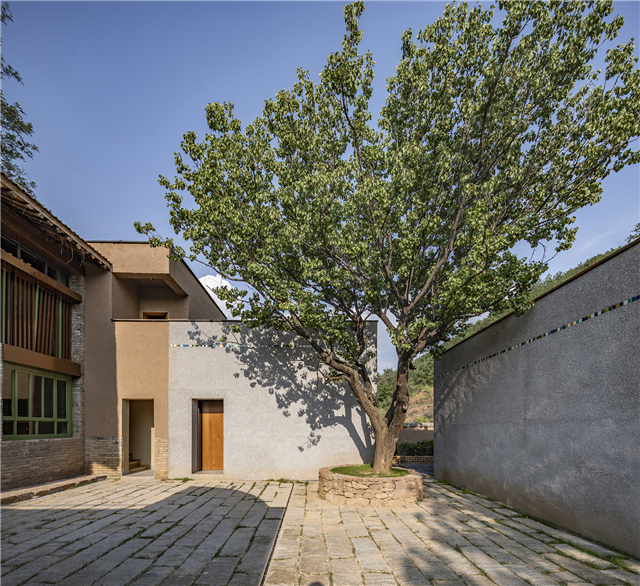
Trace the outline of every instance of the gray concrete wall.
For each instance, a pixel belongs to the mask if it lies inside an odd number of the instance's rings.
[[[514,507],[630,553],[640,556],[640,337],[640,300],[449,375],[443,374],[640,294],[640,245],[635,245],[539,300],[534,307],[519,318],[511,316],[446,352],[435,366],[435,475],[505,502]]]
[[[366,417],[347,386],[325,385],[317,371],[317,361],[311,348],[257,348],[169,347],[169,478],[191,476],[193,469],[196,428],[194,424],[194,400],[220,399],[224,400],[224,477],[250,479],[286,478],[303,480],[317,479],[319,467],[373,461],[373,441]],[[170,322],[169,344],[216,344],[226,329],[225,323],[197,322]],[[228,334],[230,343],[263,344],[303,343],[288,332],[243,329],[240,335]],[[369,332],[375,344],[377,324],[371,323]],[[371,372],[376,371],[375,357],[371,362]]]

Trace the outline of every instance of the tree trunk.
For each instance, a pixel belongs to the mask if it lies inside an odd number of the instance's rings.
[[[393,459],[398,437],[393,437],[388,428],[379,433],[374,432],[375,444],[375,453],[373,466],[373,470],[378,473],[389,473],[392,467]]]
[[[376,430],[374,426],[375,452],[373,470],[378,473],[391,473],[393,457],[399,436],[403,428],[409,403],[408,382],[409,370],[411,363],[411,357],[404,354],[399,356],[394,392],[392,402],[381,429]]]

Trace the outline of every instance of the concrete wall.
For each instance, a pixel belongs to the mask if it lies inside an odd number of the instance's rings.
[[[261,479],[284,477],[294,479],[317,479],[319,467],[373,461],[373,443],[367,420],[348,387],[323,384],[313,351],[309,348],[252,348],[170,347],[169,359],[169,477],[184,477],[193,474],[194,449],[197,444],[197,426],[194,426],[194,400],[220,399],[224,401],[224,478]],[[169,344],[219,344],[220,337],[227,329],[224,323],[198,322],[177,322],[169,325]],[[302,343],[289,333],[244,329],[240,335],[228,334],[230,343],[263,344]],[[370,335],[375,342],[376,324],[370,324]],[[375,357],[371,363],[372,372],[376,368]]]
[[[640,300],[446,376],[441,375],[640,294],[640,245],[636,244],[539,300],[534,307],[519,318],[511,316],[448,351],[435,366],[435,475],[502,501],[518,509],[553,522],[636,555],[640,555],[640,401],[637,384],[640,379]]]

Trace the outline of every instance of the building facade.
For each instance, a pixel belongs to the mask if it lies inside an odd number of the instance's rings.
[[[315,352],[291,334],[259,329],[233,334],[221,309],[185,263],[171,261],[163,248],[152,248],[145,242],[85,242],[45,208],[3,177],[2,200],[2,488],[7,489],[88,474],[105,474],[114,479],[135,472],[170,479],[198,474],[224,478],[263,479],[270,478],[313,479],[324,465],[369,462],[373,457],[372,435],[367,419],[348,387],[324,384]],[[370,323],[368,333],[372,347],[376,347],[376,323]],[[372,375],[377,367],[375,355],[369,363]]]
[[[2,352],[2,396],[3,418],[1,457],[2,488],[6,489],[31,484],[73,477],[84,473],[85,392],[86,292],[87,271],[108,272],[111,265],[104,257],[75,234],[49,211],[2,175],[2,315],[1,330]]]

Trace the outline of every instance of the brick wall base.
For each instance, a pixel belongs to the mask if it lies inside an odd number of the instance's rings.
[[[155,440],[155,479],[164,479],[168,478],[168,438],[156,437]]]
[[[2,490],[7,490],[27,486],[62,480],[85,474],[84,442],[82,438],[62,438],[1,441],[1,474]]]
[[[111,479],[117,479],[121,478],[123,451],[123,443],[121,437],[85,437],[85,466],[87,474],[105,474]]]

